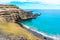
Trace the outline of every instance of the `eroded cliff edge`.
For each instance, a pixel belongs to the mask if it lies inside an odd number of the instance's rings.
[[[40,15],[38,14],[36,14],[32,15],[34,14],[30,11],[25,11],[15,5],[6,5],[0,4],[0,16],[4,18],[7,22],[18,22],[22,20],[25,20],[35,18],[38,16]]]
[[[15,22],[20,22],[21,20],[25,20],[35,18],[40,15],[38,14],[33,15],[32,12],[26,11],[25,11],[14,5],[10,5],[0,4],[0,40],[43,40],[43,39],[36,36],[27,30],[25,29],[20,25]]]

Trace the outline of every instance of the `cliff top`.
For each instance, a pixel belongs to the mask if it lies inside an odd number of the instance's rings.
[[[0,4],[0,16],[4,18],[6,18],[4,19],[8,22],[18,22],[18,21],[30,19],[35,18],[38,16],[37,14],[33,15],[33,13],[29,11],[25,11],[15,5],[8,5]]]

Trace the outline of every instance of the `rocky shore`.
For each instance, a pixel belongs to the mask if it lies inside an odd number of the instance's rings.
[[[15,5],[10,5],[0,4],[0,40],[44,40],[44,39],[36,36],[24,28],[22,27],[24,26],[20,24],[20,25],[17,23],[23,20],[26,20],[35,18],[40,15],[38,14],[34,14],[30,11],[25,11],[21,9]]]

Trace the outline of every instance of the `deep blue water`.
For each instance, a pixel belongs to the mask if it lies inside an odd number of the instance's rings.
[[[29,20],[22,22],[22,23],[27,25],[38,30],[39,31],[52,35],[60,35],[60,10],[56,9],[58,10],[51,9],[47,10],[46,9],[40,10],[42,9],[38,10],[40,9],[33,9],[35,10],[31,9],[31,11],[35,11],[32,13],[41,13],[41,16],[39,16],[35,19]]]

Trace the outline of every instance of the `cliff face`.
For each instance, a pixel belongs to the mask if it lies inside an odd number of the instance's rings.
[[[37,14],[33,15],[32,12],[25,11],[14,5],[1,5],[0,3],[0,40],[44,40],[42,39],[37,37],[33,34],[31,33],[20,25],[19,25],[16,23],[13,22],[18,22],[22,20],[25,20],[34,18],[39,15]]]
[[[4,19],[8,22],[17,22],[23,20],[31,19],[36,17],[40,14],[37,14],[33,15],[32,12],[26,11],[25,11],[14,5],[4,5],[0,4],[0,16],[4,18],[6,18]]]

